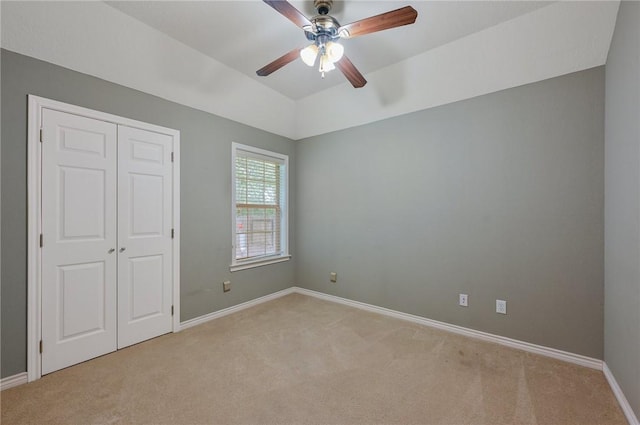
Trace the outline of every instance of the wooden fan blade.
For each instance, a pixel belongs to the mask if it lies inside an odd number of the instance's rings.
[[[345,55],[339,61],[335,63],[336,66],[352,84],[354,88],[360,88],[364,86],[367,82],[363,76],[353,64]]]
[[[402,8],[357,21],[340,27],[339,30],[341,37],[347,38],[351,38],[367,34],[384,30],[414,23],[417,17],[417,11],[410,6],[407,6]]]
[[[277,59],[273,61],[257,71],[256,72],[258,76],[267,76],[293,61],[300,56],[299,55],[300,49],[298,48],[289,52]]]
[[[296,25],[301,28],[312,25],[310,21],[300,12],[293,6],[285,0],[262,0]]]

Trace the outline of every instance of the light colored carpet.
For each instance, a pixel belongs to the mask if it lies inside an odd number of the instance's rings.
[[[160,337],[46,376],[38,381],[1,392],[1,424],[38,423],[83,424],[125,423],[130,424],[446,424],[559,424],[626,424],[625,419],[601,372],[297,294],[293,294],[181,332]]]

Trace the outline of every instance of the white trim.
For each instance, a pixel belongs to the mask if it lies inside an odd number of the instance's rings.
[[[245,152],[247,156],[262,160],[280,161],[286,165],[288,161],[288,155],[279,153],[256,147],[248,145],[235,142],[232,142],[232,147],[235,152],[239,150]]]
[[[43,108],[59,111],[130,127],[167,135],[173,138],[174,161],[173,174],[173,226],[175,234],[173,242],[173,294],[174,316],[172,323],[172,332],[180,331],[180,227],[180,131],[147,123],[32,95],[28,95],[28,152],[27,165],[28,169],[27,182],[28,197],[27,286],[28,293],[27,326],[27,374],[29,382],[39,379],[42,375],[39,348],[39,342],[41,338],[41,278],[40,274],[41,264],[39,241],[39,235],[41,231],[41,205],[40,201],[41,187],[41,144],[39,140]]]
[[[179,135],[180,132],[177,130],[119,116],[74,105],[33,95],[28,95],[29,101],[33,100],[37,106],[77,115],[92,119],[108,122],[118,125],[122,125],[143,130],[155,132],[172,136]]]
[[[625,415],[629,425],[640,425],[640,421],[639,421],[629,403],[622,390],[619,386],[613,374],[606,363],[607,362],[603,362],[603,372],[616,398],[619,403],[622,410]]]
[[[284,256],[279,256],[275,258],[271,258],[264,260],[248,262],[249,263],[240,263],[233,265],[229,267],[230,272],[233,272],[262,266],[267,265],[274,264],[287,261],[291,258],[291,255]]]
[[[603,370],[603,362],[597,359],[552,348],[513,339],[467,328],[385,308],[311,290],[295,286],[278,292],[186,321],[181,323],[181,329],[192,327],[251,307],[292,293],[296,293],[313,297],[396,318],[469,337],[499,344],[505,346],[575,364],[598,370]]]
[[[446,323],[373,305],[351,300],[336,296],[322,293],[304,288],[294,287],[294,292],[305,295],[350,306],[364,310],[381,314],[403,320],[482,340],[525,351],[568,362],[598,370],[602,370],[602,361],[600,360],[552,348],[542,346],[501,336]]]
[[[297,288],[292,287],[249,301],[198,317],[184,321],[180,325],[182,330],[205,323],[218,318],[267,302],[296,292]]]
[[[300,294],[340,304],[431,327],[461,335],[533,353],[602,371],[630,425],[640,425],[637,418],[624,394],[606,363],[600,360],[564,351],[525,342],[430,319],[336,296],[294,286],[268,295],[179,323],[179,327],[174,328],[174,332],[190,328],[258,305],[294,293]],[[0,380],[0,391],[28,382],[27,373],[23,372],[19,374]]]
[[[28,377],[27,372],[22,372],[15,375],[7,377],[0,379],[0,391],[1,391],[17,386],[28,383]]]
[[[286,261],[292,257],[289,253],[289,187],[289,159],[288,155],[267,150],[235,142],[232,142],[231,157],[231,199],[232,238],[231,245],[232,250],[231,257],[231,263],[229,267],[230,272],[238,271]],[[242,151],[257,158],[279,161],[284,165],[284,199],[280,200],[285,204],[281,211],[281,221],[280,225],[281,237],[281,252],[268,258],[256,259],[247,259],[238,261],[235,256],[236,236],[236,174],[235,169],[236,159],[238,151]]]
[[[630,425],[640,425],[634,412],[612,373],[605,362],[595,359],[555,349],[508,338],[429,319],[331,295],[299,287],[291,287],[262,297],[182,322],[176,331],[190,328],[255,306],[294,293],[305,295],[400,319],[474,338],[549,357],[602,371]],[[27,383],[27,372],[0,379],[0,391]]]
[[[41,147],[38,139],[43,105],[37,96],[28,95],[28,173],[27,177],[28,193],[28,207],[27,274],[27,290],[28,294],[27,317],[27,373],[29,382],[41,378],[41,366],[39,348],[39,343],[41,336],[40,297],[41,271],[41,260],[38,240],[41,229],[40,211],[41,175],[40,159],[41,155]]]
[[[173,312],[172,331],[177,333],[180,329],[180,273],[180,204],[180,163],[181,159],[180,152],[180,131],[174,130],[173,137],[173,173],[172,177],[173,191],[173,223],[174,235],[172,248],[173,266]]]

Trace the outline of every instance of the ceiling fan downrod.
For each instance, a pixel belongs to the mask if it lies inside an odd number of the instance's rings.
[[[317,11],[319,15],[327,15],[331,9],[333,2],[333,0],[314,0],[314,7]]]

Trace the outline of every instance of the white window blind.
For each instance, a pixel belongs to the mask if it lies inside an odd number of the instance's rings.
[[[233,153],[234,232],[232,269],[239,265],[261,265],[266,261],[288,257],[286,238],[287,232],[287,193],[288,189],[287,168],[288,160],[287,156],[243,145],[234,144]]]

